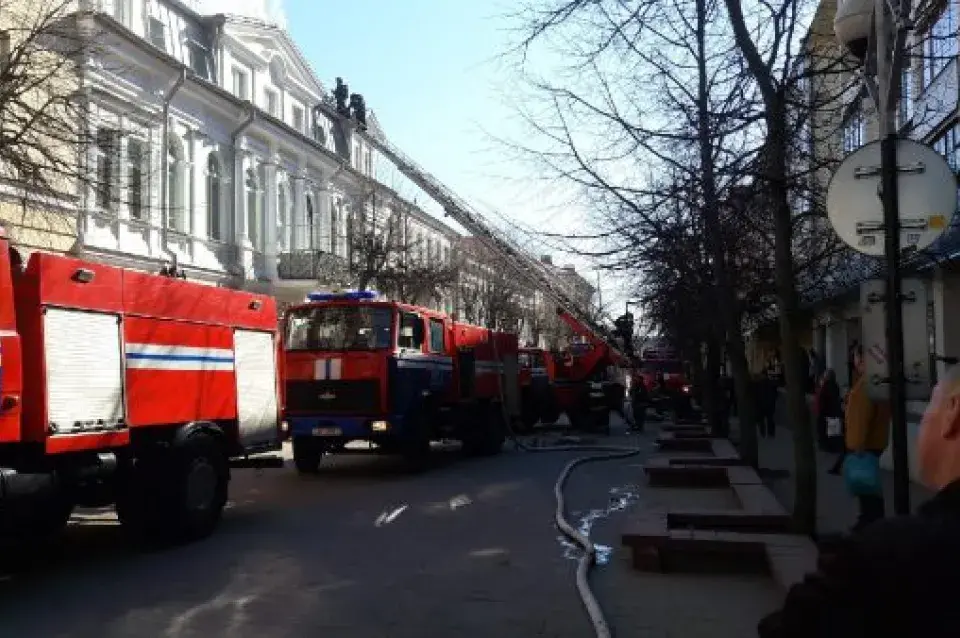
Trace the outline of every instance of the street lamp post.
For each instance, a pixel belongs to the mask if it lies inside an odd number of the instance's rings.
[[[894,508],[897,515],[909,514],[909,478],[906,425],[903,325],[900,268],[900,216],[898,208],[897,121],[897,105],[899,101],[902,63],[910,22],[911,0],[846,0],[847,7],[839,4],[835,26],[838,39],[855,55],[864,59],[863,81],[877,108],[881,149],[880,175],[885,245],[886,275],[886,331],[889,372],[888,386],[891,411],[894,478]],[[869,44],[871,37],[877,46],[871,57]],[[872,26],[868,19],[872,8]]]

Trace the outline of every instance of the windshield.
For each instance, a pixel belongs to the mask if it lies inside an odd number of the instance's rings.
[[[285,334],[285,346],[287,350],[371,350],[391,347],[391,323],[392,311],[389,307],[322,305],[293,310],[288,316]]]
[[[680,374],[683,372],[681,362],[674,360],[657,360],[649,361],[650,360],[642,362],[641,371],[654,374],[660,372],[667,374]]]

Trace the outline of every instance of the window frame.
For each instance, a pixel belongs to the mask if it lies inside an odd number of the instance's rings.
[[[423,348],[425,340],[423,316],[415,312],[404,310],[399,310],[397,321],[397,349],[403,352],[423,352]],[[409,319],[415,320],[413,338],[416,342],[419,333],[419,343],[412,346],[405,346],[401,345],[401,339],[404,339],[402,332],[405,326],[405,321]]]
[[[149,145],[146,139],[133,135],[127,137],[126,152],[126,160],[125,167],[127,196],[126,201],[129,218],[136,221],[145,221],[145,214],[146,202],[149,192],[146,178],[149,173]],[[138,150],[136,157],[133,151],[134,147]],[[136,180],[136,188],[133,187]]]
[[[443,320],[439,318],[431,317],[428,323],[428,343],[429,351],[434,354],[446,354],[446,332]],[[437,344],[433,341],[438,334],[440,336],[439,349],[436,348]],[[435,327],[440,331],[435,334]]]

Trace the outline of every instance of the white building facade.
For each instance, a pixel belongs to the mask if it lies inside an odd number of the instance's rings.
[[[448,259],[457,234],[376,179],[381,159],[354,131],[355,119],[337,112],[333,98],[289,35],[274,25],[248,18],[197,14],[192,5],[176,0],[85,0],[80,7],[92,10],[97,43],[84,67],[85,94],[90,104],[89,138],[94,140],[86,159],[92,178],[82,192],[76,252],[88,257],[128,267],[158,271],[165,264],[175,264],[189,279],[219,285],[256,289],[276,295],[282,301],[295,301],[317,286],[317,271],[324,258],[348,259],[350,231],[369,221],[372,198],[404,217],[404,230],[429,259]],[[367,124],[377,130],[376,118],[369,114]]]

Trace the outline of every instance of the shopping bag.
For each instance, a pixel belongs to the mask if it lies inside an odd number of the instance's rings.
[[[882,493],[882,487],[880,477],[879,459],[877,455],[867,452],[851,453],[846,456],[843,467],[843,475],[847,489],[853,496],[861,496],[878,495]]]
[[[842,435],[842,423],[840,417],[826,417],[826,436],[830,438],[838,437]]]

